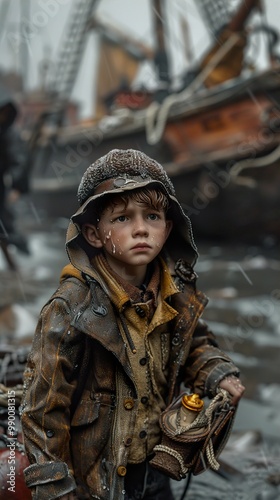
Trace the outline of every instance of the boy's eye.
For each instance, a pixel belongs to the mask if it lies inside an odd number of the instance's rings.
[[[126,216],[125,215],[121,215],[117,217],[117,220],[120,222],[124,222],[126,220]]]
[[[148,215],[148,218],[151,220],[158,220],[159,218],[158,214],[152,213]]]

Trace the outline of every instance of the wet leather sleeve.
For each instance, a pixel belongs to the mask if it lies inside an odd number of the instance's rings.
[[[206,395],[212,397],[215,395],[220,381],[227,376],[232,375],[239,376],[239,370],[232,361],[229,356],[220,349],[214,335],[203,320],[199,320],[194,332],[189,354],[185,369],[185,384],[190,387],[196,392],[202,396]]]
[[[22,425],[26,452],[32,467],[25,469],[26,481],[32,491],[33,499],[45,500],[59,497],[75,489],[69,445],[70,429],[70,410],[72,398],[77,385],[77,378],[82,358],[84,346],[82,335],[71,326],[71,316],[66,301],[56,298],[43,309],[35,334],[32,349],[24,375],[24,383],[25,389],[22,404]]]

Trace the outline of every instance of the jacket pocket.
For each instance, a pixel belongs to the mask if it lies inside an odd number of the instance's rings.
[[[97,462],[101,454],[106,456],[109,450],[110,437],[115,405],[112,395],[108,394],[95,394],[81,399],[72,418],[71,425],[71,451],[74,469],[76,478],[85,483],[97,481],[100,471]]]
[[[91,399],[85,401],[81,401],[76,409],[71,421],[71,427],[77,427],[90,424],[95,421],[98,417],[99,411],[99,405],[94,403]]]
[[[71,422],[71,427],[76,427],[86,425],[93,423],[97,419],[98,419],[101,407],[103,406],[108,409],[114,409],[114,399],[112,395],[99,393],[93,395],[89,394],[81,399],[73,415]]]

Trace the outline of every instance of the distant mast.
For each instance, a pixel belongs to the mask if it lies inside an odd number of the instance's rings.
[[[20,43],[20,72],[22,76],[22,80],[23,90],[26,90],[28,87],[29,61],[29,56],[30,58],[29,52],[30,48],[28,43]],[[26,28],[25,24],[27,19],[29,22],[30,14],[30,0],[26,0],[19,2],[20,8],[20,35],[24,41],[26,35],[25,35],[24,31]]]
[[[154,24],[156,43],[154,62],[157,72],[159,83],[159,87],[155,95],[155,99],[160,102],[164,99],[169,92],[170,77],[168,60],[165,43],[165,32],[164,34],[165,19],[163,3],[163,0],[153,0],[152,5]]]
[[[209,88],[237,77],[241,74],[244,64],[244,53],[247,43],[248,34],[245,29],[245,25],[248,18],[252,13],[254,9],[261,9],[261,0],[246,0],[246,2],[241,1],[236,11],[226,25],[221,26],[215,33],[215,40],[214,44],[204,57],[200,65],[202,70],[206,67],[211,67],[212,61],[218,58],[213,67],[204,81],[204,85]],[[214,2],[212,2],[213,15],[212,24],[213,25],[215,10]],[[211,4],[209,1],[207,5],[209,15],[211,11]],[[200,9],[205,9],[204,3],[200,0]],[[224,47],[226,49],[223,55],[218,57]]]

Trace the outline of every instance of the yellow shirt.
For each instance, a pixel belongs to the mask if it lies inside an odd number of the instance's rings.
[[[160,441],[159,415],[166,408],[165,399],[168,387],[168,365],[170,350],[170,333],[168,329],[169,322],[179,313],[171,307],[165,299],[170,296],[179,292],[173,281],[169,271],[164,261],[160,260],[160,271],[158,275],[159,290],[156,297],[152,298],[146,302],[132,302],[129,295],[125,289],[125,284],[109,267],[104,257],[100,255],[94,258],[94,264],[109,290],[111,300],[123,316],[132,343],[127,350],[130,363],[133,371],[137,395],[137,400],[129,399],[126,403],[128,412],[135,408],[137,404],[137,414],[135,427],[131,431],[131,442],[128,459],[129,463],[139,463],[145,460],[147,456],[151,454],[155,445]],[[119,326],[123,339],[127,344],[127,335],[123,324],[119,320]],[[155,283],[153,283],[153,292],[155,292]],[[132,290],[129,283],[127,289]],[[131,295],[137,296],[137,291]]]

